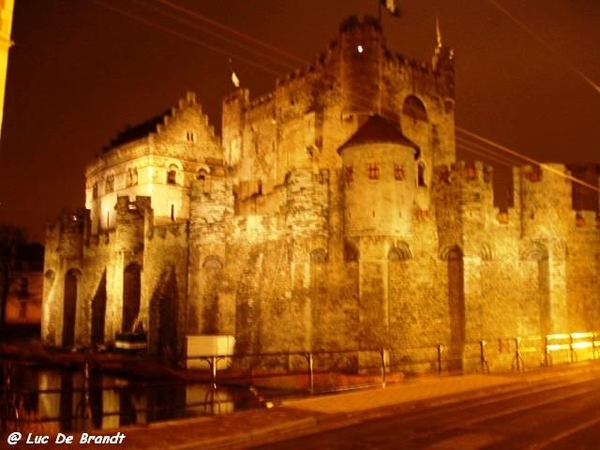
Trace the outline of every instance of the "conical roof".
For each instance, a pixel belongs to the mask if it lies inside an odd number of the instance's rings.
[[[390,143],[397,144],[413,148],[415,152],[415,159],[419,158],[420,152],[418,145],[413,142],[404,135],[396,124],[378,115],[373,115],[337,150],[340,155],[346,148],[373,143]]]

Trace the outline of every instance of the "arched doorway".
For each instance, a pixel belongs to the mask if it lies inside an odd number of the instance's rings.
[[[123,289],[122,327],[122,332],[132,332],[140,311],[141,291],[141,269],[139,265],[134,263],[127,266],[124,272]]]
[[[76,314],[78,290],[78,286],[80,277],[80,272],[76,269],[72,269],[67,272],[65,278],[63,308],[62,347],[72,347],[74,344],[75,336]]]

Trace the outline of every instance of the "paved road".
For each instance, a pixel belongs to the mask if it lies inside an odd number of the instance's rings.
[[[530,387],[507,393],[461,403],[457,405],[443,406],[403,413],[389,418],[362,422],[353,426],[324,432],[267,446],[260,446],[261,450],[274,449],[281,450],[310,448],[355,450],[370,449],[486,450],[535,449],[563,450],[600,449],[600,380],[589,375],[564,382]]]

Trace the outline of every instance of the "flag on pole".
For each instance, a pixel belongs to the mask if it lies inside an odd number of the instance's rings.
[[[231,80],[233,84],[236,88],[239,88],[240,86],[240,81],[235,72],[233,71],[232,70]]]
[[[233,84],[236,88],[239,88],[240,86],[240,81],[237,75],[233,69],[232,65],[232,61],[233,60],[229,59],[229,64],[231,72],[231,80]]]
[[[400,8],[396,5],[396,1],[394,0],[380,0],[380,6],[384,6],[394,17],[399,17],[401,16],[401,12]]]

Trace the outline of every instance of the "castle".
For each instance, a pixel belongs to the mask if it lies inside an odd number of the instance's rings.
[[[183,355],[186,335],[235,335],[237,353],[418,347],[443,343],[452,358],[461,360],[466,343],[486,338],[600,329],[600,224],[597,195],[585,211],[577,202],[583,189],[563,175],[570,173],[566,165],[525,166],[513,168],[513,203],[506,214],[493,206],[492,167],[455,161],[454,53],[439,40],[430,63],[415,62],[388,50],[378,20],[352,17],[342,23],[338,38],[308,67],[278,80],[271,94],[251,101],[248,90],[239,87],[223,100],[222,137],[217,136],[193,94],[188,94],[174,109],[118,135],[86,168],[86,208],[66,213],[47,229],[42,338],[47,345],[67,347],[112,344],[117,333],[144,328],[150,353]],[[579,171],[598,186],[598,166],[571,168]]]

